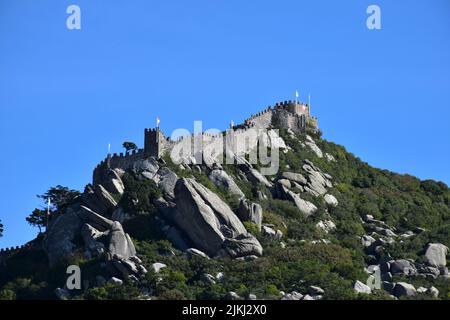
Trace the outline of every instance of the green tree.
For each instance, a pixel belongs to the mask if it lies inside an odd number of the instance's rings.
[[[39,233],[42,233],[42,227],[46,227],[48,219],[47,212],[46,210],[42,210],[37,208],[33,210],[33,211],[26,219],[27,222],[34,227],[36,227],[39,229]]]
[[[39,233],[42,233],[42,229],[46,227],[49,219],[50,219],[58,213],[61,213],[80,196],[80,192],[64,187],[60,185],[55,186],[57,187],[52,187],[45,193],[41,195],[36,196],[44,201],[44,206],[41,208],[37,208],[25,219],[29,224],[39,229]],[[50,199],[50,206],[48,213],[46,207]]]
[[[51,205],[51,210],[60,212],[64,210],[68,205],[72,204],[74,200],[80,196],[80,192],[78,191],[67,188],[60,185],[56,185],[58,186],[50,188],[46,193],[36,196],[45,201],[45,206],[47,206],[48,199],[50,199]]]
[[[124,141],[123,146],[126,150],[128,152],[133,150],[137,150],[138,148],[136,144],[132,142],[125,142]]]

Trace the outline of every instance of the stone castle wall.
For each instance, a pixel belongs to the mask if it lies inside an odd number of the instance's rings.
[[[127,153],[118,153],[120,154],[115,153],[107,156],[107,158],[100,162],[94,170],[93,175],[93,184],[96,184],[104,179],[104,174],[108,168],[120,168],[126,171],[132,168],[134,164],[137,160],[144,159],[145,157],[144,153],[144,149],[140,149]]]
[[[152,156],[159,157],[170,152],[189,148],[189,146],[193,152],[195,143],[202,144],[202,149],[204,153],[213,156],[217,156],[218,150],[225,152],[224,146],[231,147],[232,151],[241,150],[249,151],[256,146],[255,137],[255,130],[248,129],[266,129],[272,126],[284,128],[289,128],[296,133],[304,133],[306,129],[306,125],[308,121],[317,127],[317,119],[309,116],[309,107],[305,104],[292,101],[284,101],[266,109],[258,113],[252,115],[241,124],[234,126],[232,131],[227,131],[228,134],[212,134],[204,133],[180,137],[174,141],[165,137],[163,133],[158,129],[144,129],[144,148],[130,153],[123,153],[110,155],[95,168],[93,176],[93,184],[101,180],[106,168],[120,168],[124,170],[130,170],[136,161]],[[215,150],[214,154],[208,150]]]
[[[0,249],[0,264],[8,258],[10,257],[21,250],[31,247],[31,244],[29,243],[26,244],[21,246],[12,247],[8,248],[4,248]]]

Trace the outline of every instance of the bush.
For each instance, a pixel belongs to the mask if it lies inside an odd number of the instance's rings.
[[[0,300],[14,300],[16,299],[16,295],[15,292],[9,289],[2,289],[4,290],[0,290]]]
[[[162,196],[161,192],[156,185],[154,181],[146,179],[142,180],[138,179],[135,173],[128,172],[123,175],[122,180],[125,186],[125,191],[119,203],[120,206],[128,213],[141,214],[156,213],[157,211],[153,204],[152,205],[152,200],[156,199]]]
[[[130,300],[138,298],[141,294],[141,292],[135,285],[131,283],[120,285],[113,284],[108,282],[105,286],[101,287],[97,287],[89,289],[83,295],[84,299],[93,300]]]
[[[259,236],[260,234],[260,232],[257,225],[254,223],[250,221],[244,221],[243,223],[248,232],[256,236]]]
[[[276,297],[274,298],[279,297],[281,296],[280,291],[276,286],[272,284],[268,284],[265,289],[265,294],[269,296]]]

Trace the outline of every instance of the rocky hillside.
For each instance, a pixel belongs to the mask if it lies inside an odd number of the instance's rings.
[[[22,249],[0,256],[0,299],[275,299],[300,300],[333,299],[450,299],[450,277],[446,266],[448,249],[450,245],[450,189],[443,183],[429,180],[423,181],[408,175],[401,175],[371,167],[337,145],[321,139],[320,133],[296,134],[290,130],[280,129],[280,171],[274,176],[262,176],[259,165],[252,165],[244,158],[236,157],[234,165],[215,163],[174,165],[169,157],[137,160],[129,171],[110,167],[96,185],[87,185],[84,192],[51,214],[48,230]],[[65,287],[68,265],[80,265],[83,281],[81,290],[71,290]]]

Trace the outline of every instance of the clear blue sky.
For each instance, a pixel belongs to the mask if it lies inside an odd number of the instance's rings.
[[[91,171],[105,155],[109,141],[114,152],[121,152],[121,143],[128,139],[143,146],[143,128],[154,126],[156,116],[160,116],[162,129],[169,134],[174,128],[192,129],[194,120],[203,120],[205,128],[225,128],[231,119],[238,123],[251,114],[280,100],[293,99],[297,88],[304,100],[311,92],[313,110],[327,139],[346,146],[348,150],[374,166],[450,183],[450,4],[449,0],[393,1],[371,0],[324,1],[200,0],[155,1],[45,0],[0,0],[0,143],[2,150],[0,158],[0,218],[5,226],[5,236],[0,239],[0,247],[23,244],[37,233],[23,220],[40,202],[35,196],[58,184],[81,190],[91,179]],[[371,31],[366,28],[366,7],[377,3],[382,9],[382,31]],[[66,7],[75,3],[81,7],[82,30],[69,31],[66,27]]]

